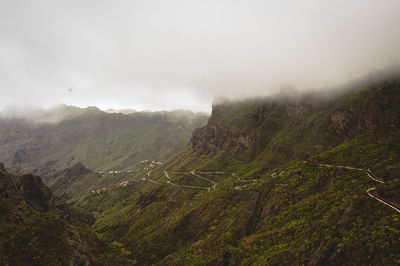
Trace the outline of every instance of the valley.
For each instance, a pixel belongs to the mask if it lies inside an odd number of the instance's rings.
[[[136,252],[135,259],[141,264],[173,265],[178,264],[210,265],[233,264],[323,264],[334,265],[346,263],[360,264],[378,262],[396,263],[398,259],[395,250],[400,244],[397,239],[398,225],[397,212],[370,195],[375,191],[370,189],[374,184],[379,197],[392,205],[400,200],[398,196],[399,143],[398,130],[399,108],[398,81],[394,80],[359,89],[340,97],[333,102],[297,102],[295,108],[308,111],[299,116],[292,116],[293,103],[255,102],[216,106],[206,127],[194,131],[188,147],[165,161],[150,172],[152,182],[128,186],[122,196],[117,190],[101,196],[92,195],[77,204],[90,211],[103,212],[105,216],[98,219],[95,229],[103,233],[104,239],[117,239],[128,249]],[[337,113],[342,113],[343,120],[337,122]],[[385,176],[385,183],[380,179],[375,176]],[[126,197],[125,203],[116,201]],[[368,242],[368,248],[359,248]],[[374,249],[373,257],[367,253]],[[385,109],[378,108],[384,102]],[[388,242],[382,246],[383,239]]]
[[[128,138],[139,139],[130,133],[131,124],[123,134],[115,133],[111,127],[108,134],[87,133],[103,147],[101,152],[93,148],[83,156],[78,156],[81,144],[67,144],[68,152],[63,148],[53,155],[49,151],[36,153],[38,159],[31,161],[29,156],[19,163],[14,154],[21,154],[21,131],[2,128],[1,146],[9,150],[1,156],[15,173],[27,171],[36,166],[34,173],[41,174],[44,181],[54,192],[67,200],[72,209],[81,210],[92,222],[84,227],[105,247],[105,260],[114,265],[254,265],[298,264],[321,265],[356,264],[397,264],[400,260],[397,250],[400,246],[399,236],[400,168],[400,97],[400,80],[395,77],[349,91],[332,99],[298,98],[262,99],[213,105],[213,113],[204,124],[186,124],[196,128],[191,135],[185,135],[187,143],[163,155],[163,151],[177,135],[164,132],[167,115],[151,119],[144,115],[150,124],[157,120],[161,126],[147,125],[146,130],[155,130],[154,139],[138,145]],[[117,153],[126,155],[110,157],[104,152],[123,145]],[[172,122],[184,124],[197,116],[191,117]],[[82,144],[86,141],[84,137],[78,139]],[[117,115],[116,120],[127,120]],[[59,126],[46,124],[46,128]],[[57,162],[46,161],[53,157]],[[137,152],[137,147],[145,153]]]
[[[400,0],[273,1],[190,1],[178,0],[92,1],[17,1],[0,1],[0,266],[151,266],[275,266],[400,265],[400,26]]]

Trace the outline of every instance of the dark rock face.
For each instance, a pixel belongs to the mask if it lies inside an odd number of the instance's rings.
[[[357,124],[359,119],[352,109],[353,108],[346,108],[346,109],[334,111],[330,116],[331,123],[329,127],[330,130],[338,135],[349,135],[354,128],[355,128]]]
[[[52,197],[51,191],[48,187],[44,185],[40,177],[28,174],[21,177],[21,181],[23,188],[23,197],[26,203],[36,210],[41,211],[47,211],[49,208],[49,202]]]
[[[85,167],[81,162],[79,162],[76,164],[71,168],[66,169],[66,175],[70,177],[76,176],[80,176],[86,174],[90,172],[90,170]]]
[[[190,143],[191,147],[196,150],[200,150],[206,154],[214,155],[226,147],[235,147],[236,150],[244,150],[248,148],[252,145],[254,145],[254,141],[251,137],[244,134],[238,134],[227,129],[222,128],[211,124],[202,129],[198,129],[194,131]]]
[[[0,163],[0,171],[6,171],[5,167],[3,163]]]
[[[70,209],[62,199],[53,196],[50,189],[41,182],[40,177],[29,174],[22,176],[15,176],[4,171],[3,165],[0,165],[2,168],[0,172],[0,214],[2,218],[0,221],[0,227],[4,230],[0,230],[0,256],[0,265],[7,265],[90,265],[90,260],[89,248],[86,242],[81,237],[76,228],[69,221]]]
[[[4,172],[0,172],[0,196],[11,200],[15,204],[27,204],[32,208],[38,211],[48,211],[51,204],[52,195],[51,191],[48,187],[44,185],[40,177],[34,176],[30,174],[19,177],[17,176],[13,176],[2,170]]]
[[[273,151],[264,161],[271,164],[274,160],[273,155],[282,162],[280,158],[293,159],[305,159],[323,150],[325,146],[332,146],[346,139],[352,138],[360,134],[378,132],[376,131],[394,132],[400,128],[400,80],[374,84],[367,88],[354,91],[336,98],[322,100],[313,98],[273,100],[266,99],[264,100],[232,103],[223,103],[213,106],[213,111],[208,123],[205,127],[194,130],[189,146],[194,151],[212,157],[222,152],[231,157],[247,163],[261,155]],[[319,139],[311,139],[317,135]]]
[[[68,195],[64,193],[67,189],[70,186],[78,179],[91,172],[91,170],[87,169],[83,164],[79,162],[72,167],[71,168],[67,168],[63,170],[56,173],[55,174],[52,178],[55,180],[57,180],[51,187],[55,194],[61,196],[66,199],[69,199]]]

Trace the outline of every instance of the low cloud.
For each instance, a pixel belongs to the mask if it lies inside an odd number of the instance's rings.
[[[284,88],[294,88],[298,91],[317,91],[321,88],[331,88],[359,78],[371,72],[400,63],[400,36],[398,32],[400,25],[400,1],[395,0],[297,1],[218,1],[151,0],[121,1],[28,1],[0,1],[0,108],[10,104],[32,104],[46,107],[61,103],[83,106],[96,105],[103,109],[112,108],[125,108],[158,110],[183,108],[198,111],[210,111],[212,101],[216,96],[234,99],[275,94]]]

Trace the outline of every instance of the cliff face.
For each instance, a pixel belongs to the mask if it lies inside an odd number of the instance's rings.
[[[192,136],[190,143],[191,148],[195,150],[199,150],[204,154],[215,155],[222,151],[225,151],[232,156],[238,158],[242,157],[244,162],[255,158],[258,154],[262,152],[272,138],[285,128],[290,121],[301,121],[310,111],[311,107],[305,103],[287,102],[289,101],[279,102],[266,100],[265,102],[260,101],[251,103],[225,104],[213,106],[213,112],[208,124],[203,128],[195,130]]]
[[[263,100],[237,103],[226,103],[213,106],[213,113],[208,123],[205,127],[195,130],[190,141],[190,148],[194,151],[210,157],[222,153],[246,163],[259,159],[268,163],[277,160],[281,163],[294,159],[305,159],[336,145],[343,141],[365,133],[372,134],[379,133],[376,131],[394,132],[399,129],[400,121],[399,111],[400,107],[400,79],[392,79],[328,100],[317,100],[312,97],[300,99]]]
[[[364,171],[345,167],[371,168],[377,176],[386,178],[384,184],[374,184],[381,195],[399,202],[400,137],[400,80],[392,80],[352,91],[337,97],[323,100],[312,98],[263,100],[221,104],[213,106],[213,112],[206,127],[195,130],[187,148],[151,172],[151,179],[156,182],[145,182],[99,194],[92,194],[77,204],[91,211],[106,213],[111,216],[99,217],[96,223],[97,228],[112,241],[120,242],[138,264],[177,265],[201,264],[206,265],[383,265],[394,265],[400,261],[398,234],[400,225],[395,211],[368,196],[367,191],[374,183]],[[170,184],[198,185],[203,178],[210,179],[205,185],[217,184],[214,191]]]
[[[50,187],[51,187],[55,194],[60,196],[64,198],[64,199],[68,199],[70,198],[66,192],[71,186],[81,178],[90,173],[92,173],[91,170],[87,169],[83,164],[79,162],[72,167],[62,170],[49,177],[48,178],[54,181]]]
[[[102,257],[95,258],[91,252],[89,246],[77,230],[71,223],[71,210],[62,199],[53,196],[49,188],[45,186],[39,177],[31,175],[15,176],[5,172],[4,167],[0,167],[0,248],[0,264],[5,265],[30,265],[34,264],[55,265],[88,265],[102,262],[106,264]]]
[[[218,125],[210,124],[202,129],[196,129],[193,134],[190,143],[191,147],[196,150],[200,150],[206,154],[214,155],[226,147],[234,147],[238,151],[243,151],[251,146],[253,146],[256,141],[252,136],[248,136],[243,134],[232,131],[228,128],[219,127]]]

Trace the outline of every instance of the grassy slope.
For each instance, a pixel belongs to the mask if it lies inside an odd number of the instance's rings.
[[[257,177],[258,181],[249,184],[240,191],[233,187],[244,184],[229,175],[219,180],[217,191],[211,192],[173,187],[167,184],[138,183],[125,189],[116,189],[108,193],[90,196],[80,202],[80,206],[99,214],[95,228],[109,241],[119,241],[132,252],[131,258],[143,264],[175,265],[180,264],[199,265],[244,264],[332,264],[377,264],[394,265],[400,263],[399,216],[395,211],[368,196],[366,190],[375,185],[381,194],[400,201],[398,196],[400,159],[398,122],[400,97],[398,83],[389,82],[361,90],[353,92],[323,106],[314,106],[312,112],[304,116],[294,118],[291,122],[281,121],[285,116],[282,106],[274,105],[261,113],[271,115],[245,127],[246,123],[256,114],[265,103],[229,107],[214,113],[209,122],[229,130],[231,135],[256,135],[266,131],[269,137],[261,136],[256,145],[244,150],[240,145],[234,146],[230,140],[219,143],[221,149],[211,155],[200,149],[188,148],[171,159],[154,174],[154,178],[164,183],[163,170],[214,170],[235,171],[249,178]],[[374,183],[364,172],[318,166],[314,161],[360,167],[371,167],[376,174],[389,182],[383,184]],[[343,111],[352,116],[342,128],[332,128],[331,115]],[[247,164],[231,155],[247,159]],[[268,131],[270,125],[276,125],[276,129]],[[284,171],[282,175],[270,175]],[[199,134],[207,134],[205,129]],[[209,178],[219,178],[210,174]]]
[[[83,162],[89,169],[106,170],[111,170],[124,169],[143,159],[150,159],[163,160],[170,156],[186,145],[192,130],[197,127],[205,123],[206,117],[198,115],[181,116],[175,116],[170,113],[157,114],[145,115],[129,115],[131,118],[125,118],[126,122],[111,124],[113,129],[100,134],[87,140],[70,152],[62,152],[67,154],[64,159],[59,161],[58,168],[64,167],[66,161],[70,165],[79,162]]]
[[[240,191],[232,188],[240,183],[231,176],[220,182],[217,191],[210,193],[188,189],[174,188],[167,185],[139,184],[100,195],[94,195],[84,200],[82,206],[102,214],[95,227],[109,241],[119,240],[134,254],[133,258],[142,263],[153,263],[163,258],[158,264],[192,264],[201,265],[205,263],[220,264],[225,260],[244,265],[266,262],[284,264],[320,263],[337,264],[350,263],[395,264],[400,258],[396,251],[400,246],[399,237],[398,213],[367,196],[366,189],[378,185],[369,179],[364,172],[321,167],[311,163],[300,162],[275,169]],[[364,158],[365,162],[377,173],[386,172],[386,167],[375,161],[373,154],[380,152],[396,154],[392,159],[399,163],[400,158],[394,144],[389,141],[383,150],[381,146],[369,150],[353,160]],[[341,157],[340,147],[311,159],[340,164],[342,162],[330,160],[331,156]],[[287,171],[281,176],[270,177],[272,172],[278,172]],[[392,187],[382,184],[381,189],[390,191]],[[363,145],[353,145],[352,151],[360,149]],[[369,155],[371,159],[365,159],[364,154]],[[365,136],[358,141],[362,142]]]
[[[49,168],[62,169],[69,167],[78,162],[82,162],[90,169],[103,170],[107,169],[114,170],[126,168],[143,159],[153,159],[162,160],[183,148],[187,143],[194,128],[205,125],[207,119],[206,115],[180,111],[172,112],[138,113],[128,115],[116,114],[109,114],[99,111],[89,110],[79,116],[53,124],[37,124],[20,120],[5,120],[0,122],[0,147],[3,151],[0,155],[0,159],[5,163],[7,167],[15,172]]]

